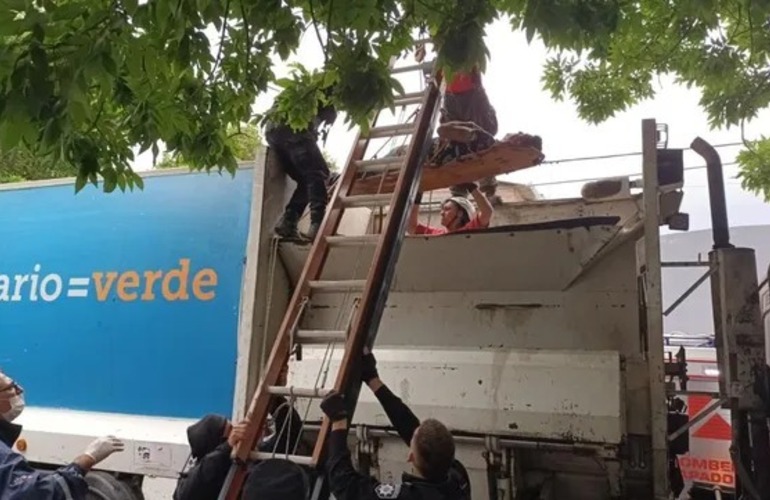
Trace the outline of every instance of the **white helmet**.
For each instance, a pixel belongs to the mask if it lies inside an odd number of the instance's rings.
[[[466,212],[469,221],[475,217],[475,208],[472,202],[467,198],[459,196],[453,196],[445,201],[450,201],[456,204],[463,210]]]

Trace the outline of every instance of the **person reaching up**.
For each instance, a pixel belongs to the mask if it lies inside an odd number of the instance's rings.
[[[455,232],[482,229],[489,227],[494,211],[489,199],[481,193],[475,183],[469,183],[462,186],[470,192],[478,207],[478,212],[470,200],[463,196],[452,196],[443,202],[440,214],[440,220],[442,227],[437,227],[425,225],[418,222],[419,210],[422,198],[421,192],[415,201],[407,228],[407,234],[416,235],[441,235]]]

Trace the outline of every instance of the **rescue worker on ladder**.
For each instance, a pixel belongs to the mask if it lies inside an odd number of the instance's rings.
[[[452,140],[444,141],[443,148],[432,153],[439,155],[438,164],[446,163],[457,157],[486,149],[495,144],[495,136],[498,132],[498,123],[495,109],[490,102],[482,81],[481,73],[478,67],[474,67],[470,72],[459,72],[454,74],[451,80],[446,83],[440,115],[439,122],[443,125],[453,122],[460,124],[469,122],[478,127],[480,133],[475,134],[475,139],[468,143],[463,143]],[[481,192],[485,194],[493,204],[498,204],[502,201],[496,194],[497,182],[494,176],[489,176],[478,181]],[[450,187],[452,195],[458,197],[466,197],[469,193],[465,184]],[[421,63],[425,56],[424,45],[419,47],[416,52],[416,60]],[[441,136],[441,126],[439,130]]]
[[[305,237],[311,241],[314,240],[323,220],[327,204],[327,190],[330,173],[328,165],[317,143],[320,134],[325,138],[329,128],[336,120],[337,113],[333,105],[322,105],[319,101],[316,116],[304,130],[295,131],[287,124],[268,118],[265,127],[265,138],[271,149],[275,151],[287,175],[296,182],[297,186],[275,229],[276,234],[284,239],[299,240],[304,239],[297,229],[298,223],[306,207],[310,206],[310,227]],[[327,89],[327,96],[331,90]]]
[[[401,484],[381,483],[369,476],[358,473],[353,467],[347,444],[348,424],[347,406],[341,393],[332,392],[322,401],[321,408],[333,424],[328,446],[327,470],[330,489],[337,500],[386,500],[391,499],[418,500],[470,500],[470,485],[467,472],[460,462],[455,459],[455,446],[453,436],[442,423],[434,419],[427,419],[421,423],[411,410],[380,380],[376,367],[376,361],[372,353],[366,351],[362,360],[361,378],[374,393],[398,434],[409,447],[408,460],[412,465],[413,473],[403,473]]]
[[[491,147],[495,141],[494,137],[498,132],[498,124],[495,110],[489,101],[487,94],[482,82],[481,74],[477,67],[470,72],[456,74],[451,81],[447,83],[440,118],[440,123],[455,122],[472,122],[486,133],[479,134],[474,142],[463,146],[457,146],[462,154],[479,151]],[[479,179],[479,189],[494,203],[500,202],[496,196],[497,181],[494,176]],[[453,196],[465,196],[469,194],[462,184],[449,188]]]
[[[12,447],[20,435],[22,427],[12,422],[24,411],[25,404],[21,387],[0,371],[0,500],[81,500],[86,498],[89,488],[84,476],[94,467],[114,453],[123,450],[124,444],[117,438],[110,436],[98,438],[89,445],[83,454],[78,456],[69,464],[51,473],[42,473],[32,468],[21,455],[13,451]]]

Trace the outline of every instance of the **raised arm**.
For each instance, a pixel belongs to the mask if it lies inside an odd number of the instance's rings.
[[[328,477],[330,489],[336,500],[373,500],[378,499],[374,492],[379,482],[370,476],[358,473],[353,466],[349,450],[347,446],[348,424],[348,415],[344,399],[339,393],[333,392],[324,398],[321,404],[321,409],[332,423],[332,429],[329,437],[328,448],[328,457],[326,461],[326,470]]]
[[[374,356],[371,352],[366,352],[362,359],[362,379],[374,393],[392,424],[404,442],[409,446],[415,430],[420,426],[420,421],[407,405],[388,388],[380,379],[376,367],[376,360]]]
[[[485,195],[479,190],[477,185],[474,184],[471,194],[478,208],[477,216],[482,227],[488,227],[494,212],[494,209]]]
[[[417,234],[417,230],[419,214],[420,206],[422,198],[422,194],[423,193],[419,192],[416,197],[411,211],[406,231],[410,235]]]

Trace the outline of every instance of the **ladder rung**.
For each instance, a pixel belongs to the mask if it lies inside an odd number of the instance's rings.
[[[297,330],[295,338],[298,342],[305,344],[326,344],[337,341],[341,342],[346,340],[347,336],[347,332],[343,330]]]
[[[313,289],[320,291],[335,292],[362,291],[366,284],[366,280],[342,280],[338,281],[324,280],[309,281],[309,286]]]
[[[373,128],[369,131],[369,138],[386,138],[404,135],[408,135],[413,133],[415,128],[415,124],[411,122],[410,123],[406,123],[382,126]]]
[[[405,157],[386,157],[382,158],[365,160],[359,160],[355,162],[358,172],[366,174],[371,173],[376,174],[380,174],[390,170],[400,169],[404,163]]]
[[[425,62],[418,64],[399,67],[393,69],[391,74],[397,74],[410,72],[415,71],[427,71],[432,69],[434,65],[434,61],[432,59],[431,61]]]
[[[379,235],[373,234],[369,235],[349,236],[340,235],[328,236],[326,240],[330,247],[356,247],[370,245],[376,245],[379,240]]]
[[[368,194],[364,195],[342,196],[339,198],[343,206],[347,208],[370,207],[375,207],[386,206],[391,202],[393,195],[390,193],[386,194]]]
[[[297,455],[287,455],[282,453],[259,452],[255,451],[250,454],[251,461],[266,460],[277,458],[280,459],[286,459],[298,465],[313,465],[312,457]]]
[[[415,92],[413,93],[409,93],[395,97],[394,102],[395,107],[406,106],[423,103],[424,92]]]
[[[305,388],[290,386],[268,386],[268,394],[290,397],[317,398],[323,398],[333,390],[328,388]]]

